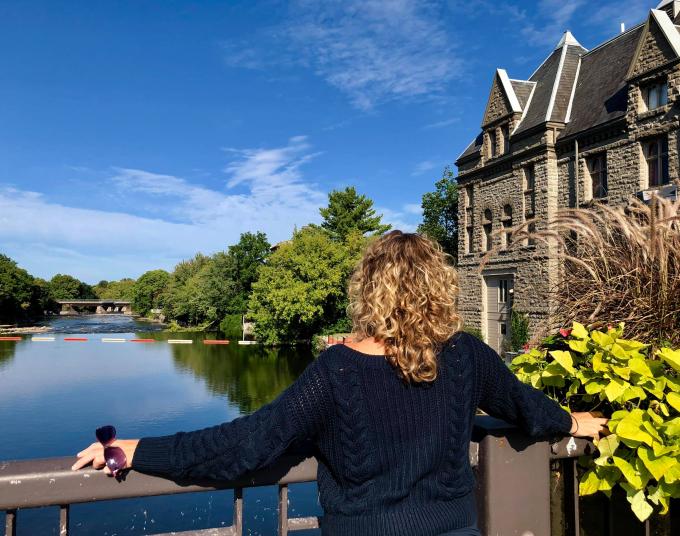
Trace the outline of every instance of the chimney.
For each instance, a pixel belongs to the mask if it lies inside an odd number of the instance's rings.
[[[620,27],[620,32],[623,33],[625,32],[625,23],[623,22],[621,22]]]

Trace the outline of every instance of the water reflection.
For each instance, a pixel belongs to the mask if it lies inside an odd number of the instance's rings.
[[[204,380],[211,392],[217,395],[227,395],[230,401],[237,404],[241,413],[250,413],[272,400],[295,380],[313,358],[311,351],[307,349],[247,347],[234,345],[224,346],[201,345],[173,346],[172,353],[175,364],[179,369],[187,371]]]
[[[94,440],[94,429],[103,424],[115,424],[123,437],[159,435],[211,426],[253,411],[273,399],[294,381],[313,356],[307,349],[267,349],[255,346],[205,346],[202,339],[218,335],[142,331],[157,327],[138,323],[128,317],[83,317],[53,319],[55,342],[32,342],[30,335],[19,342],[0,342],[0,460],[36,458],[71,455]],[[231,522],[231,492],[196,494],[105,502],[73,506],[71,519],[74,532],[81,534],[137,535],[224,526]],[[276,488],[265,487],[245,490],[244,534],[263,535],[276,534]],[[58,512],[53,508],[23,510],[20,514],[20,534],[58,535]],[[291,515],[312,515],[320,512],[316,484],[299,484],[291,490]],[[149,344],[104,344],[103,337],[152,338],[159,342]],[[88,342],[72,343],[63,341],[67,333],[87,333]],[[193,339],[192,345],[169,345],[165,339]]]

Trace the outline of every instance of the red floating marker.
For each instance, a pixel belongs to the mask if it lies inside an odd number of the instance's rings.
[[[203,343],[207,345],[226,345],[230,343],[230,341],[228,340],[203,340]]]
[[[131,339],[130,342],[143,343],[153,343],[157,341],[154,339]]]
[[[88,338],[69,337],[68,338],[64,338],[63,340],[69,342],[83,342],[88,341]]]
[[[22,337],[16,336],[3,336],[5,337],[0,337],[0,341],[21,341],[22,339]]]

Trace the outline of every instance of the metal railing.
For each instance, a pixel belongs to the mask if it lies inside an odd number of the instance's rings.
[[[593,451],[593,445],[588,440],[568,438],[551,445],[544,441],[533,441],[511,425],[487,416],[477,416],[470,451],[470,461],[477,478],[476,491],[480,529],[484,535],[559,536],[577,536],[581,534],[576,457]],[[69,505],[78,503],[228,489],[234,489],[232,526],[173,533],[194,536],[241,536],[243,532],[243,488],[278,485],[278,535],[285,536],[290,532],[320,527],[318,517],[288,517],[288,484],[316,481],[317,461],[312,458],[290,456],[280,459],[275,465],[230,482],[178,482],[130,471],[123,482],[116,482],[99,471],[88,469],[75,472],[70,469],[74,458],[58,458],[9,462],[0,462],[0,511],[6,511],[5,536],[16,536],[19,509],[58,505],[60,509],[60,536],[69,535]],[[594,533],[598,536],[624,536],[611,522],[605,531]],[[651,536],[650,525],[647,521],[636,534]],[[670,526],[667,531],[653,534],[672,534]]]

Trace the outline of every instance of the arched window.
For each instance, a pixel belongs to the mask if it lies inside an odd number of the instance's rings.
[[[512,207],[510,204],[506,204],[503,208],[503,213],[501,223],[502,223],[503,233],[501,238],[503,247],[506,247],[510,244],[511,240],[509,231],[512,227],[513,223],[512,216]]]
[[[492,246],[492,219],[493,217],[491,209],[485,209],[484,214],[483,224],[484,242],[484,250],[487,251],[491,250]]]

